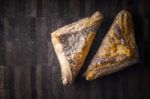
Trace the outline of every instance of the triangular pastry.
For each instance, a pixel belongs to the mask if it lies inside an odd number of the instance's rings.
[[[99,12],[97,11],[90,17],[85,18],[71,24],[65,26],[51,33],[51,37],[52,43],[54,47],[55,52],[58,58],[60,64],[62,77],[62,82],[64,85],[71,84],[74,80],[83,64],[86,57],[88,53],[93,40],[95,36],[96,32],[102,21],[103,17],[103,15]]]
[[[119,12],[119,13],[116,17],[113,23],[108,32],[104,38],[96,54],[92,60],[87,70],[84,74],[86,80],[92,80],[108,74],[118,71],[126,67],[136,63],[138,62],[138,53],[135,41],[134,34],[134,29],[132,19],[132,17],[130,13],[126,11],[123,10]]]

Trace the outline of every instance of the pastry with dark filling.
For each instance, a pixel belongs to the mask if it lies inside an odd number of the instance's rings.
[[[138,62],[138,53],[134,36],[134,29],[132,19],[132,17],[130,13],[126,11],[123,10],[119,12],[114,21],[108,32],[104,38],[96,54],[90,64],[87,70],[84,74],[86,80],[92,80],[112,73],[118,71],[122,69]]]
[[[55,52],[58,58],[60,64],[62,77],[62,82],[64,85],[71,84],[74,80],[83,64],[86,57],[88,53],[93,40],[97,31],[97,30],[101,23],[103,18],[103,15],[99,12],[97,11],[91,16],[80,20],[71,24],[65,26],[51,33],[51,37],[52,43],[54,47]]]

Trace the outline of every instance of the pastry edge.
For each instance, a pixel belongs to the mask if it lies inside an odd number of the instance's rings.
[[[55,52],[58,58],[61,68],[60,67],[61,71],[62,81],[63,85],[65,85],[70,84],[72,80],[72,76],[71,69],[69,66],[69,65],[64,56],[63,50],[62,49],[62,45],[60,44],[58,38],[57,40],[57,35],[53,34],[51,34],[51,40],[54,47]]]

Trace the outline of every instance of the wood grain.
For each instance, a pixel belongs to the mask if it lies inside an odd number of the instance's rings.
[[[148,4],[150,4],[149,0],[109,0],[111,1],[103,0],[1,0],[0,3],[0,99],[149,99],[150,97],[150,56],[149,52],[150,48],[150,37],[149,33],[150,21],[149,10],[150,8]],[[135,36],[137,43],[140,55],[140,63],[118,72],[90,82],[86,81],[82,76],[101,43],[102,40],[111,25],[113,20],[117,14],[121,9],[125,9],[132,13],[134,23],[135,31]],[[96,35],[89,53],[83,66],[80,72],[73,85],[69,86],[63,86],[61,82],[61,76],[59,63],[55,53],[51,42],[50,33],[56,29],[90,15],[96,11],[99,10],[104,14],[104,20]]]

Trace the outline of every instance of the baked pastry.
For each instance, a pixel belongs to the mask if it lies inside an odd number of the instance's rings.
[[[55,52],[58,58],[60,64],[62,77],[62,82],[64,85],[71,84],[74,80],[83,64],[85,59],[87,55],[92,42],[95,36],[97,30],[103,18],[103,15],[99,12],[97,11],[90,17],[85,18],[71,24],[65,26],[51,33],[51,37],[52,43],[54,47]]]
[[[134,34],[134,29],[132,19],[132,17],[130,13],[126,11],[123,10],[119,12],[119,13],[116,17],[113,23],[108,32],[104,38],[96,54],[92,60],[87,70],[84,74],[86,80],[92,80],[108,74],[118,71],[126,67],[136,63],[138,62],[138,53],[135,41]]]

